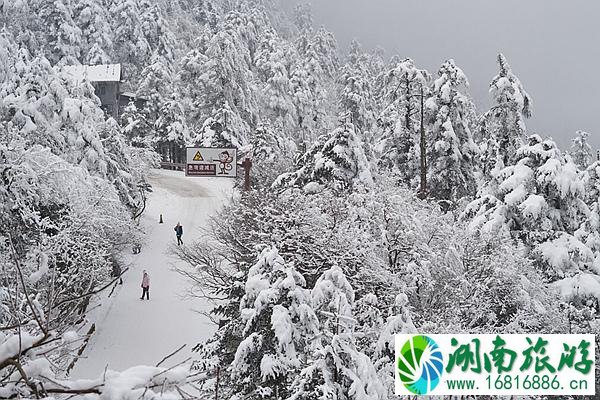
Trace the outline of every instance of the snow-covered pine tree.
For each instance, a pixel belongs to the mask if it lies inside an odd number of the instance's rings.
[[[308,154],[304,155],[297,171],[284,174],[278,178],[274,184],[276,186],[288,186],[301,187],[308,191],[318,190],[319,185],[331,186],[334,190],[346,191],[352,189],[353,185],[359,183],[366,186],[372,185],[373,181],[368,161],[363,149],[363,145],[352,124],[348,122],[342,122],[340,126],[331,132],[328,136],[324,137],[308,150]]]
[[[295,26],[301,34],[310,33],[313,29],[313,22],[312,9],[310,3],[302,3],[295,6],[293,13],[292,20]]]
[[[163,16],[163,13],[159,5],[148,0],[140,0],[139,6],[141,13],[140,21],[141,25],[141,30],[148,44],[153,55],[155,54],[165,59],[168,66],[174,64],[176,57],[176,40],[173,33],[170,28],[168,23]]]
[[[138,192],[142,187],[138,186],[143,177],[136,173],[135,168],[131,162],[132,160],[128,143],[117,122],[113,118],[108,118],[100,131],[100,139],[104,148],[107,160],[107,176],[113,183],[121,200],[131,211],[132,215],[136,215],[140,209],[141,198],[146,194]]]
[[[299,58],[290,75],[290,79],[299,126],[301,130],[301,141],[311,143],[318,135],[317,129],[323,130],[332,126],[328,118],[328,114],[334,114],[337,109],[334,104],[335,100],[328,97],[336,92],[332,86],[334,77],[337,72],[339,63],[336,55],[337,45],[331,33],[321,28],[317,32],[307,31],[301,34],[296,43]]]
[[[480,130],[480,134],[482,142],[482,164],[485,179],[489,179],[489,176],[514,162],[516,152],[522,145],[526,135],[525,118],[531,117],[531,99],[518,78],[512,71],[508,62],[503,54],[498,54],[499,71],[490,84],[490,92],[493,103],[492,108],[483,115]]]
[[[472,137],[470,123],[475,112],[473,102],[464,92],[468,85],[468,81],[464,73],[452,60],[448,60],[440,68],[437,79],[433,81],[431,97],[427,100],[426,105],[429,123],[431,131],[427,154],[428,174],[428,193],[437,199],[455,202],[466,196],[475,195],[476,189],[475,177],[477,149]]]
[[[374,99],[371,86],[371,74],[368,57],[363,51],[358,41],[353,40],[350,47],[350,51],[347,64],[341,68],[341,74],[338,80],[341,86],[340,101],[339,100],[342,111],[349,114],[351,122],[364,137],[365,133],[370,131],[374,121]]]
[[[269,187],[280,174],[288,171],[293,164],[293,158],[297,150],[295,144],[292,139],[284,134],[285,130],[280,126],[274,126],[268,123],[260,123],[252,135],[250,144],[251,148],[251,157],[255,166],[252,176],[253,184],[259,187]]]
[[[412,59],[396,60],[378,80],[382,88],[380,92],[380,100],[383,104],[378,120],[380,125],[381,134],[375,147],[380,159],[380,164],[389,166],[399,171],[403,183],[410,186],[412,181],[419,176],[420,157],[419,152],[419,137],[421,102],[421,89],[425,89],[430,78],[428,71],[417,68]]]
[[[82,34],[81,59],[82,63],[90,65],[109,64],[111,63],[113,51],[113,41],[112,32],[110,28],[108,10],[102,2],[97,0],[83,0],[76,2],[73,12],[73,19],[77,26],[81,29]]]
[[[154,123],[159,116],[160,110],[173,92],[174,91],[173,72],[172,64],[157,51],[155,51],[148,65],[144,67],[142,74],[142,78],[139,84],[135,95],[146,99],[145,110],[150,123]]]
[[[219,30],[216,34],[207,36],[203,44],[205,48],[192,50],[183,58],[179,75],[179,81],[182,85],[182,92],[187,98],[188,120],[195,121],[191,128],[196,132],[200,131],[204,122],[225,105],[236,115],[234,119],[242,122],[236,128],[241,129],[235,133],[241,137],[247,137],[250,128],[249,123],[256,121],[258,115],[256,94],[254,90],[251,68],[252,60],[250,55],[249,44],[238,34],[236,22],[232,16],[226,21],[220,21]]]
[[[330,78],[335,78],[335,74],[339,66],[339,61],[337,57],[337,42],[333,34],[325,29],[323,26],[315,32],[313,37],[309,40],[305,49],[299,49],[301,55],[305,57],[312,58],[318,64],[314,67],[319,71]]]
[[[580,130],[576,132],[576,137],[572,139],[571,149],[570,153],[575,163],[579,168],[583,170],[587,169],[594,160],[595,159],[595,155],[591,146],[588,142],[589,133],[584,131]]]
[[[255,59],[255,63],[258,75],[262,83],[262,98],[267,110],[270,110],[272,114],[271,118],[288,129],[294,128],[297,122],[296,110],[291,93],[291,85],[289,75],[293,63],[296,56],[294,49],[286,42],[280,38],[274,30],[270,30],[264,36],[256,52]]]
[[[154,139],[158,149],[164,160],[176,163],[183,163],[185,158],[185,147],[191,143],[190,132],[186,121],[184,108],[176,94],[172,94],[170,98],[163,103],[159,111],[159,115],[154,124],[156,135]]]
[[[39,1],[36,12],[41,21],[45,35],[45,39],[46,45],[50,48],[45,53],[52,64],[69,65],[79,64],[79,60],[81,55],[82,40],[82,33],[80,29],[73,20],[73,6],[70,0],[58,0],[54,1]]]
[[[139,148],[143,147],[148,148],[153,148],[154,132],[154,124],[146,108],[138,109],[132,100],[124,109],[119,118],[119,124],[121,128],[121,131],[128,140],[131,145]]]
[[[340,267],[335,266],[323,273],[316,283],[312,291],[312,304],[321,323],[322,336],[312,357],[311,363],[304,368],[294,381],[290,389],[292,395],[289,400],[323,400],[327,399],[336,400],[375,400],[387,398],[387,393],[381,382],[369,357],[357,349],[354,340],[353,327],[356,322],[352,314],[352,310],[354,299],[354,292]]]
[[[582,174],[582,180],[584,187],[585,201],[589,208],[589,212],[583,220],[579,229],[575,232],[575,236],[591,250],[594,252],[594,266],[600,267],[600,176],[600,161],[595,161],[584,170]]]
[[[515,164],[506,167],[495,174],[495,182],[489,187],[497,187],[496,190],[481,196],[469,204],[462,217],[471,219],[470,226],[474,229],[489,233],[504,230],[523,240],[533,251],[538,261],[539,267],[553,280],[575,273],[586,268],[592,260],[591,252],[573,236],[583,219],[589,212],[584,200],[584,186],[577,167],[569,157],[564,157],[554,142],[533,135],[528,138],[528,143],[519,148],[514,156]]]
[[[231,372],[236,391],[248,398],[261,399],[265,397],[276,399],[286,399],[294,394],[290,389],[290,385],[301,368],[306,365],[312,341],[318,333],[318,320],[310,305],[310,291],[305,288],[306,283],[301,274],[283,260],[276,248],[270,248],[263,251],[257,262],[248,272],[244,295],[240,304],[244,338],[237,348],[231,367]]]
[[[108,0],[110,5],[110,14],[113,16],[111,20],[114,34],[114,40],[113,42],[116,60],[123,64],[123,77],[125,80],[133,83],[138,81],[142,69],[147,63],[152,53],[151,47],[146,38],[142,29],[141,16],[141,12],[138,0]]]
[[[247,143],[246,137],[242,136],[247,126],[237,113],[230,107],[227,101],[222,106],[218,108],[214,114],[206,119],[203,125],[191,138],[191,142],[198,146],[207,147],[231,147],[240,148]]]

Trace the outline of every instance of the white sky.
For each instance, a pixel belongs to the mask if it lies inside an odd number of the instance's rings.
[[[497,72],[496,55],[502,51],[533,100],[533,116],[528,122],[529,132],[553,137],[562,148],[570,146],[570,139],[578,129],[590,131],[592,144],[600,149],[600,81],[597,77],[600,73],[600,1],[596,0],[349,0],[311,0],[316,26],[323,25],[335,34],[341,49],[345,51],[352,38],[357,38],[366,49],[381,45],[385,50],[388,57],[394,54],[414,59],[418,65],[434,73],[445,59],[453,58],[466,73],[471,83],[471,92],[480,110],[488,106],[488,83]]]

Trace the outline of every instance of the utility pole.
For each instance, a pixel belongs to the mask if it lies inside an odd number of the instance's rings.
[[[244,169],[244,178],[245,176],[244,183],[244,190],[246,191],[250,191],[250,171],[252,166],[252,162],[250,158],[246,157],[244,161],[240,164]]]
[[[426,148],[426,142],[424,122],[424,94],[423,85],[421,85],[420,92],[421,99],[420,122],[420,188],[418,194],[419,198],[423,199],[427,197],[427,171]]]

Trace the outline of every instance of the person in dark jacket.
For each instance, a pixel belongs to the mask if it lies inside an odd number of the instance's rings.
[[[149,277],[146,271],[144,269],[143,274],[142,282],[141,286],[143,290],[141,299],[143,300],[145,295],[148,301],[149,299],[149,290],[150,282]]]
[[[183,233],[183,229],[182,225],[178,222],[174,229],[176,233],[177,240],[177,244],[179,245],[183,244],[182,237]]]

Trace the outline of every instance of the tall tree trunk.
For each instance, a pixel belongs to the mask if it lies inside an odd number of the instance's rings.
[[[424,93],[423,88],[421,85],[420,93],[421,99],[420,122],[420,182],[419,197],[423,199],[427,197],[427,170],[426,147],[426,142],[424,122]]]

